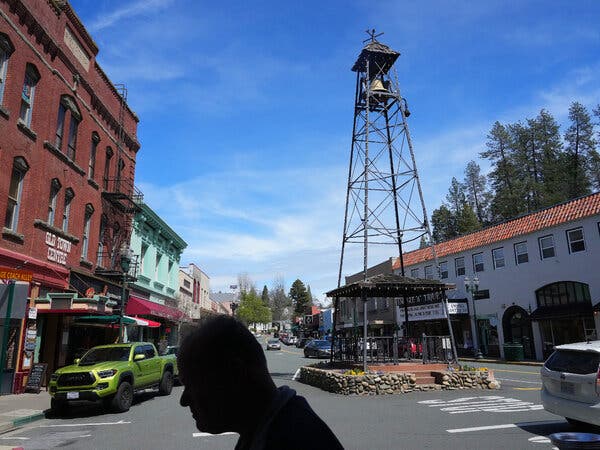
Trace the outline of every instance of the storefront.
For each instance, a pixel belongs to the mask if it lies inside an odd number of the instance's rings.
[[[597,333],[589,288],[587,284],[569,281],[564,281],[546,285],[536,291],[537,308],[531,315],[531,320],[539,322],[542,341],[542,348],[544,360],[552,353],[554,346],[568,343],[584,341],[588,339],[597,339]]]
[[[129,316],[134,316],[149,319],[160,323],[162,326],[149,329],[144,337],[145,340],[152,342],[160,349],[168,345],[178,345],[178,331],[180,322],[184,320],[184,313],[176,308],[158,303],[136,296],[131,295],[128,300],[125,312]]]

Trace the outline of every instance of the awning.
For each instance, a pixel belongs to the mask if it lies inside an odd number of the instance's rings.
[[[163,305],[147,300],[132,296],[130,296],[125,311],[127,315],[149,315],[167,319],[175,322],[183,319],[184,313],[177,309]]]
[[[153,321],[149,319],[144,319],[136,317],[127,317],[134,320],[138,326],[145,326],[153,328],[161,327],[161,323]]]
[[[573,304],[550,306],[542,306],[533,311],[530,317],[533,320],[538,320],[562,318],[569,318],[591,316],[593,315],[593,309],[591,303],[573,303]]]
[[[95,323],[110,324],[118,324],[120,321],[120,315],[89,315],[79,317],[74,321],[78,322]],[[123,323],[126,325],[136,324],[136,321],[132,318],[124,316],[123,319]]]

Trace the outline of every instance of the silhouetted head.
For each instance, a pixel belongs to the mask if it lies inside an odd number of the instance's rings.
[[[180,379],[185,388],[179,404],[189,407],[199,430],[211,433],[221,433],[227,431],[235,431],[242,434],[252,425],[252,417],[257,416],[256,411],[268,405],[276,389],[268,371],[265,355],[258,341],[241,322],[229,316],[215,316],[205,320],[182,341],[177,357],[178,361]]]

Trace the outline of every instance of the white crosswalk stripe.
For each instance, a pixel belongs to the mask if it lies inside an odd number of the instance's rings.
[[[422,401],[417,403],[439,409],[450,414],[459,414],[479,412],[516,412],[540,410],[544,407],[541,405],[512,398],[507,398],[499,396],[481,396],[477,397],[467,397],[451,400],[445,400],[439,399]]]

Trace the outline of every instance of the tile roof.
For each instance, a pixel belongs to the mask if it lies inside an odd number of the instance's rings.
[[[445,241],[435,245],[435,250],[438,258],[466,251],[479,247],[525,235],[561,224],[570,222],[594,215],[600,214],[600,192],[560,204],[495,225],[451,240]],[[408,252],[403,254],[404,266],[407,267],[433,259],[431,247]],[[397,257],[392,268],[399,269],[401,265]]]

